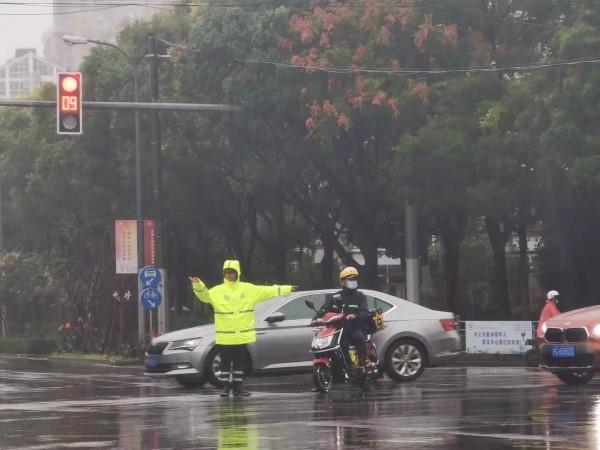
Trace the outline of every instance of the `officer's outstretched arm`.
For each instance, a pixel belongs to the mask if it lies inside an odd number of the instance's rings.
[[[293,286],[289,285],[276,285],[268,286],[250,285],[253,286],[255,303],[263,302],[269,300],[278,296],[287,295],[293,292]]]
[[[211,304],[211,299],[209,291],[205,284],[201,280],[197,278],[189,278],[192,284],[192,288],[195,295],[201,302],[207,303]]]

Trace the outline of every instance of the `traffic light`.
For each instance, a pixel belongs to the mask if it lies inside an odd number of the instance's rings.
[[[82,134],[82,98],[81,73],[77,72],[67,72],[65,73],[58,73],[57,96],[57,134]]]

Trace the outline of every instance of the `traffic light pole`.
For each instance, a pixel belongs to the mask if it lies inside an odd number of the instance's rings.
[[[145,111],[168,111],[191,112],[240,112],[241,108],[235,105],[219,104],[178,103],[171,103],[167,102],[159,103],[137,102],[112,102],[82,101],[82,108],[87,109]],[[39,107],[56,108],[56,101],[48,100],[0,100],[0,106],[15,107]]]

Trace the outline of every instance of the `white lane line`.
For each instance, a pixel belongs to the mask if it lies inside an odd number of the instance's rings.
[[[556,437],[541,435],[533,435],[513,434],[509,433],[503,434],[493,434],[481,433],[467,432],[457,431],[455,432],[448,432],[448,434],[457,435],[477,437],[493,438],[498,439],[514,440],[531,441],[554,442],[563,442],[567,440],[567,439],[560,437]]]
[[[47,450],[61,448],[73,448],[77,449],[90,448],[94,449],[103,448],[111,448],[109,449],[121,448],[116,441],[101,441],[91,442],[81,441],[83,442],[59,443],[51,444],[49,443],[41,445],[22,447],[17,447],[5,448],[5,450]]]
[[[168,403],[175,402],[179,404],[184,403],[196,403],[200,401],[208,403],[219,401],[224,401],[217,395],[219,391],[211,391],[210,393],[195,395],[184,394],[173,396],[137,397],[94,400],[63,400],[40,402],[4,403],[0,404],[0,412],[5,411],[41,411],[73,409],[91,407],[102,407],[155,404]],[[304,393],[274,393],[254,392],[251,401],[255,398],[274,397],[289,399],[289,397],[297,397],[307,395]]]

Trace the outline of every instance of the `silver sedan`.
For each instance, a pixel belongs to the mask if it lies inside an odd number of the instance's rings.
[[[460,352],[461,342],[453,313],[436,311],[381,292],[366,290],[360,290],[367,296],[369,309],[373,310],[379,308],[384,312],[385,329],[373,335],[383,369],[390,378],[397,381],[411,381],[417,379],[428,365],[433,365],[442,358]],[[310,351],[313,330],[307,326],[315,313],[304,303],[309,299],[318,309],[324,304],[326,296],[336,290],[298,291],[291,295],[274,299],[257,305],[255,310],[257,342],[248,346],[249,372],[286,371],[298,372],[312,367],[312,355]],[[216,386],[220,385],[215,372],[219,371],[220,360],[219,351],[215,344],[215,331],[213,325],[205,325],[167,333],[153,339],[146,353],[145,363],[146,375],[153,377],[172,377],[184,386],[200,386],[207,381]]]

